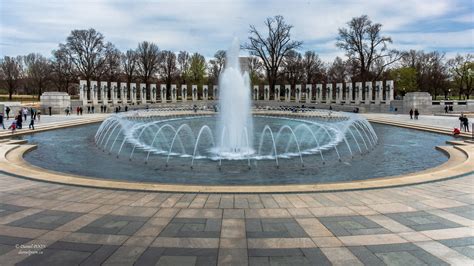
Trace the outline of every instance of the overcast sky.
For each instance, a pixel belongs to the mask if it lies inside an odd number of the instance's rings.
[[[283,15],[288,23],[293,25],[292,38],[304,41],[301,51],[314,50],[326,61],[332,61],[336,55],[343,56],[343,52],[334,46],[338,28],[343,27],[353,17],[366,14],[375,22],[383,24],[382,33],[391,36],[394,42],[391,47],[404,50],[411,49],[438,50],[444,52],[449,56],[474,52],[474,0],[324,0],[313,1],[289,0],[144,0],[0,0],[0,57],[22,55],[32,52],[37,52],[49,57],[52,50],[57,48],[58,43],[64,42],[71,30],[94,28],[105,35],[106,40],[112,42],[122,51],[136,47],[138,43],[145,40],[157,43],[160,48],[175,51],[185,50],[189,52],[198,52],[209,58],[219,49],[227,49],[235,35],[242,42],[247,41],[250,23],[261,28],[266,17],[277,15]]]

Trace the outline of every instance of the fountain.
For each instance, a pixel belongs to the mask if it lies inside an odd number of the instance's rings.
[[[176,161],[181,165],[187,161],[192,169],[198,159],[205,165],[216,162],[220,170],[223,162],[244,162],[250,170],[252,165],[257,166],[257,162],[273,161],[276,167],[280,166],[282,160],[288,160],[302,168],[309,164],[316,168],[326,164],[326,160],[341,161],[350,160],[358,154],[362,155],[369,152],[377,145],[378,138],[369,122],[357,114],[314,109],[299,109],[299,113],[293,108],[282,108],[252,109],[250,96],[251,88],[248,73],[241,73],[239,61],[239,42],[235,39],[231,47],[227,52],[225,67],[219,78],[220,97],[219,98],[219,115],[209,111],[192,112],[193,106],[186,106],[145,110],[122,113],[111,116],[102,123],[96,132],[95,141],[98,147],[111,154],[115,154],[119,158],[125,156],[134,161],[140,153],[145,163],[155,158],[166,163],[166,167]]]

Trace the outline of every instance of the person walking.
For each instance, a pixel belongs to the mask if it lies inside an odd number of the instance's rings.
[[[91,108],[88,104],[87,109],[87,113],[90,114],[91,112]]]
[[[29,129],[35,130],[33,129],[35,129],[34,126],[34,119],[32,119],[30,120]]]
[[[34,110],[32,106],[30,109],[30,118],[33,119],[34,115]]]
[[[409,113],[410,117],[410,119],[413,119],[413,112],[414,114],[413,109],[410,109]]]
[[[9,114],[11,110],[9,106],[8,105],[5,109],[7,120],[9,120]]]
[[[49,116],[53,115],[52,114],[52,107],[50,106],[48,107],[49,111]]]
[[[4,122],[4,117],[3,113],[0,113],[0,124],[2,125],[3,129],[5,129]]]
[[[81,114],[80,113],[80,108],[81,107],[77,106],[76,111],[77,115]]]
[[[446,104],[444,108],[446,114],[447,112],[448,114],[448,106]]]
[[[419,114],[419,112],[417,108],[416,110],[415,108],[414,113],[415,120],[418,120]]]
[[[38,121],[39,123],[40,120],[41,112],[39,109],[36,114]]]
[[[81,117],[83,114],[83,107],[81,106],[79,110],[80,112]]]

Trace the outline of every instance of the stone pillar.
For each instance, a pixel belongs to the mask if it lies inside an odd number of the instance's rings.
[[[345,102],[346,104],[350,104],[352,101],[353,97],[353,93],[352,82],[348,83],[346,83],[346,88],[345,86],[346,91]]]
[[[332,84],[326,84],[326,104],[331,104],[333,99],[333,88]]]
[[[270,86],[268,85],[264,85],[264,99],[265,101],[269,101],[270,95]]]
[[[117,105],[118,103],[118,91],[117,82],[111,82],[111,97],[112,103],[113,105]]]
[[[394,100],[394,84],[393,80],[387,80],[386,83],[386,99],[385,104],[389,105],[392,100]]]
[[[355,92],[355,104],[360,104],[362,100],[362,92],[363,94],[362,82],[356,82],[355,85],[354,94]]]
[[[371,104],[372,98],[372,82],[370,82],[366,81],[365,84],[365,104]]]
[[[172,84],[171,87],[171,101],[174,103],[178,102],[177,101],[177,86],[176,84]],[[166,91],[165,94],[166,96]],[[166,87],[165,88],[166,90]]]
[[[108,98],[107,100],[108,92],[107,94],[108,90],[107,82],[105,81],[101,81],[100,84],[100,88],[101,88],[100,92],[101,98],[101,103],[105,105],[108,104]]]
[[[182,102],[187,102],[187,86],[188,85],[184,84],[182,85],[181,86],[181,94]]]
[[[216,100],[217,100],[219,95],[218,94],[218,87],[217,85],[213,85],[213,99]]]
[[[208,100],[208,85],[203,85],[203,100],[206,101]]]
[[[275,101],[279,102],[281,100],[280,97],[280,85],[275,85],[274,98]]]
[[[259,92],[259,87],[258,85],[254,85],[253,88],[253,100],[256,101],[258,100]]]
[[[80,92],[79,94],[80,98],[81,101],[84,106],[88,104],[88,100],[87,93],[88,90],[87,85],[87,80],[80,80],[79,86]]]
[[[198,101],[198,89],[197,85],[192,85],[192,99],[193,103],[194,101]]]
[[[307,103],[311,103],[312,99],[312,84],[306,84],[306,97],[305,102]]]
[[[146,104],[146,95],[147,97],[146,88],[146,84],[142,83],[139,84],[140,92],[140,103],[142,104]]]
[[[375,84],[375,91],[374,89],[375,95],[375,104],[379,105],[383,96],[383,81],[376,81]]]
[[[130,83],[130,95],[131,103],[133,104],[137,104],[137,90],[136,83]]]
[[[166,103],[166,84],[160,84],[160,95],[161,103]]]
[[[127,83],[123,82],[121,82],[120,85],[121,94],[121,98],[122,104],[128,104],[127,97]]]
[[[157,88],[156,84],[150,84],[150,99],[151,103],[156,103],[157,97]]]
[[[336,97],[336,104],[340,104],[342,102],[343,96],[343,83],[336,83],[336,89],[335,87]]]
[[[301,84],[299,84],[295,86],[295,101],[299,103],[300,101],[301,103],[302,88]]]
[[[323,89],[322,84],[316,84],[316,102],[318,103],[322,103],[322,93]]]
[[[290,102],[291,100],[291,85],[285,85],[285,102]]]

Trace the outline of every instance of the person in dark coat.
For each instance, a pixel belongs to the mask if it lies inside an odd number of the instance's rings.
[[[418,120],[419,113],[418,109],[415,109],[414,112],[415,119]]]
[[[466,115],[464,115],[463,119],[463,123],[464,129],[466,132],[470,132],[469,127],[469,121]]]
[[[413,109],[410,109],[409,113],[410,117],[410,119],[413,119],[413,112],[414,114]]]

